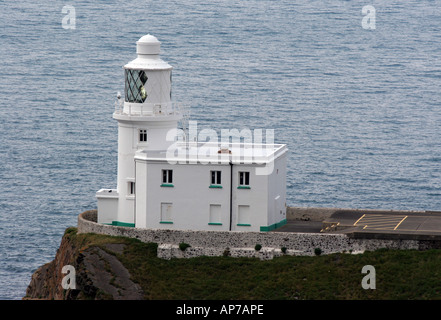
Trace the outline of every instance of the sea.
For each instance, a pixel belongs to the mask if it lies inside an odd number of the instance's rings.
[[[198,122],[198,129],[251,129],[274,130],[274,141],[288,145],[287,205],[299,207],[326,207],[371,209],[441,211],[441,1],[415,0],[278,0],[217,1],[175,0],[156,1],[2,0],[0,4],[0,171],[0,300],[22,300],[34,270],[54,258],[65,229],[76,225],[79,213],[97,207],[95,192],[102,188],[115,188],[117,171],[117,123],[112,117],[118,92],[124,92],[123,66],[136,57],[136,41],[145,34],[152,34],[161,41],[162,59],[173,66],[173,100],[190,107],[190,119]]]

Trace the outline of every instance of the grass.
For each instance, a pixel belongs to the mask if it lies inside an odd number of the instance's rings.
[[[65,233],[78,247],[84,249],[90,246],[98,246],[104,249],[106,243],[127,243],[123,254],[116,255],[129,271],[133,281],[137,282],[144,290],[146,299],[207,299],[218,300],[238,299],[289,300],[295,299],[326,300],[361,300],[370,299],[381,300],[392,299],[396,300],[415,299],[433,300],[441,298],[441,250],[418,251],[414,250],[389,250],[383,249],[356,255],[346,254],[317,255],[308,257],[284,256],[265,261],[253,258],[209,257],[164,260],[156,257],[157,244],[151,243],[143,243],[135,239],[92,234],[77,235],[75,230],[70,230]],[[373,265],[376,273],[376,289],[363,289],[361,283],[366,274],[360,273],[364,265]]]

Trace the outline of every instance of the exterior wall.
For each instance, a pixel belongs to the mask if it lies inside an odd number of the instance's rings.
[[[141,187],[137,190],[137,197],[136,210],[137,220],[136,227],[141,226],[149,228],[170,229],[225,230],[229,230],[230,196],[230,185],[229,181],[230,171],[229,165],[206,165],[174,164],[149,162],[137,160],[136,167],[138,185],[145,184],[147,188]],[[211,170],[222,171],[222,188],[210,188]],[[217,224],[210,224],[210,204],[221,205],[220,221],[213,221]],[[171,219],[167,221],[161,221],[161,203],[172,203]],[[162,186],[162,169],[173,170],[173,186]]]
[[[233,187],[232,224],[232,230],[243,231],[260,231],[260,227],[268,225],[267,201],[268,187],[268,176],[264,175],[256,175],[256,169],[260,167],[253,165],[239,165],[235,164],[233,167]],[[248,171],[250,174],[250,188],[248,189],[239,188],[239,171]],[[250,222],[243,221],[239,221],[239,206],[249,206]]]
[[[264,231],[269,231],[277,228],[284,224],[285,224],[287,218],[286,213],[286,153],[274,160],[274,167],[270,175],[268,175],[268,200],[267,198],[268,222],[267,227]]]
[[[166,141],[166,136],[169,130],[176,128],[177,124],[177,120],[169,121],[136,121],[118,120],[118,166],[117,189],[120,196],[118,204],[118,215],[117,220],[123,223],[135,223],[135,196],[130,193],[129,182],[135,182],[135,164],[134,157],[137,150],[141,148],[148,150],[166,149],[173,141]],[[147,142],[139,142],[139,129],[147,129]]]
[[[134,122],[118,121],[118,155],[117,188],[120,198],[118,205],[118,214],[117,221],[125,223],[134,223],[134,199],[133,195],[129,195],[129,181],[134,181],[135,177],[134,172],[134,162],[133,158],[136,150],[136,145],[134,145]]]
[[[96,193],[98,210],[100,213],[98,216],[98,223],[108,224],[112,224],[113,221],[117,220],[118,208],[118,204],[119,196],[116,190],[108,189],[101,189]]]
[[[147,196],[138,196],[137,198],[135,194],[135,227],[140,228],[147,228],[146,210],[147,204]],[[140,164],[135,159],[136,177],[136,193],[139,195],[147,195],[147,166]]]
[[[288,254],[313,256],[315,248],[320,248],[323,254],[328,254],[340,252],[351,252],[355,253],[383,248],[396,249],[418,249],[425,248],[425,240],[399,239],[364,239],[352,238],[345,234],[303,233],[277,232],[249,232],[227,231],[203,231],[146,229],[112,226],[96,223],[96,211],[88,211],[78,215],[78,233],[95,233],[136,238],[144,242],[151,242],[159,244],[158,255],[165,258],[186,256],[181,253],[177,253],[176,247],[179,243],[184,242],[190,245],[192,249],[189,256],[212,255],[222,255],[226,250],[231,252],[231,256],[251,256],[266,255],[270,257],[277,255],[283,246],[288,250]],[[253,251],[256,244],[261,244],[263,248],[260,254]]]
[[[250,231],[267,231],[268,226],[276,224],[285,219],[285,197],[283,185],[278,187],[274,186],[274,191],[270,192],[272,198],[277,193],[283,206],[274,217],[276,207],[272,206],[272,211],[268,212],[268,186],[269,176],[256,174],[256,165],[233,165],[232,181],[231,222],[230,221],[230,196],[231,166],[227,164],[220,165],[206,164],[169,164],[165,162],[146,161],[138,159],[136,163],[136,179],[137,183],[136,192],[136,227],[145,228],[192,230],[217,230]],[[250,173],[250,188],[239,188],[239,171],[246,171]],[[162,170],[173,170],[173,185],[162,185]],[[211,170],[221,172],[222,179],[221,186],[211,186]],[[220,220],[210,220],[210,205],[220,205]],[[171,218],[166,221],[161,217],[162,205],[171,204]],[[249,211],[249,219],[240,219],[239,206]],[[271,176],[274,184],[278,183],[283,173],[281,169],[277,175],[275,170]]]

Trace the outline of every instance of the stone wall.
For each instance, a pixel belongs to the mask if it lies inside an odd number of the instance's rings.
[[[226,254],[233,256],[247,256],[258,257],[262,259],[269,259],[282,254],[282,248],[287,249],[285,254],[298,255],[314,255],[316,247],[320,249],[323,255],[338,252],[351,252],[355,253],[382,248],[399,249],[419,249],[419,240],[389,239],[355,239],[343,234],[273,232],[208,231],[192,231],[153,229],[145,229],[105,225],[96,223],[96,210],[81,213],[78,218],[78,233],[95,233],[136,238],[144,242],[153,242],[158,244],[158,256],[167,259],[174,257],[191,257],[204,255],[215,256]],[[178,248],[179,243],[185,243],[191,246],[184,251]],[[258,251],[254,249],[257,243],[263,248]]]

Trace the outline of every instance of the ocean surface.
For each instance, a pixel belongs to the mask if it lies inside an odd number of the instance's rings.
[[[0,100],[2,104],[0,111],[0,300],[22,299],[34,271],[54,257],[65,229],[76,225],[78,213],[96,208],[95,192],[101,188],[116,188],[117,148],[117,123],[112,117],[117,91],[124,92],[123,65],[135,58],[136,41],[148,32],[161,40],[162,58],[173,66],[173,100],[191,106],[191,119],[198,121],[198,129],[274,129],[276,142],[287,144],[290,151],[288,161],[287,204],[291,206],[416,210],[441,210],[441,1],[252,0],[246,1],[112,1],[20,1],[2,0],[0,4]],[[67,4],[75,8],[75,29],[66,29],[74,22],[65,20]],[[375,8],[375,29],[372,21],[361,11],[367,4]]]

